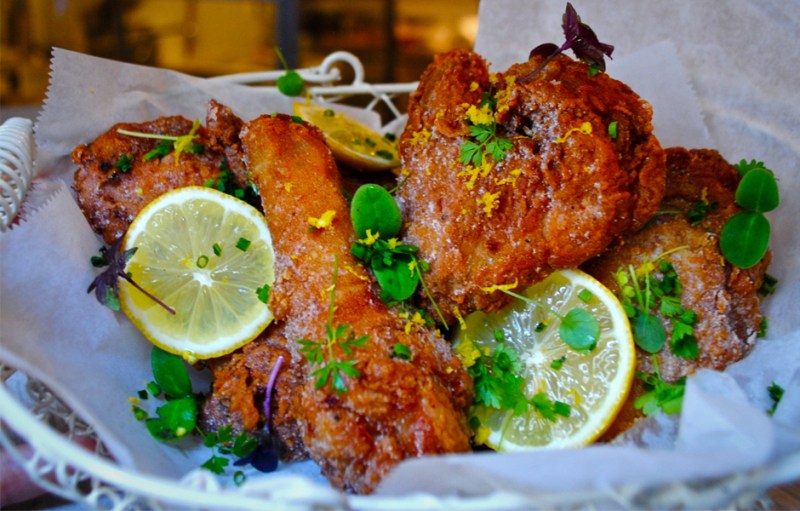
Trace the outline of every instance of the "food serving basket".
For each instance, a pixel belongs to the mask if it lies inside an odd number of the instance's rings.
[[[460,496],[440,497],[419,492],[401,497],[347,495],[296,476],[278,473],[247,483],[247,489],[223,487],[211,476],[178,481],[123,469],[110,457],[93,428],[67,406],[54,390],[21,371],[0,362],[1,377],[0,394],[0,444],[43,488],[56,495],[98,509],[128,510],[151,509],[451,509],[550,509],[663,508],[706,507],[724,497],[735,508],[748,508],[764,504],[761,493],[752,489],[765,487],[757,478],[774,477],[774,474],[738,474],[723,480],[693,484],[677,483],[657,488],[642,488],[635,484],[620,488],[580,492],[539,492],[535,496],[503,491],[484,496]],[[320,66],[299,70],[313,99],[322,102],[355,102],[364,109],[377,112],[388,122],[403,119],[403,102],[416,87],[416,83],[372,84],[365,82],[363,66],[357,57],[347,52],[336,52],[326,57]],[[10,228],[21,207],[32,178],[32,124],[29,119],[14,118],[4,124],[0,133],[0,231]],[[211,80],[271,88],[284,71],[269,71],[215,77]],[[343,83],[342,67],[348,67],[353,75],[351,83]]]

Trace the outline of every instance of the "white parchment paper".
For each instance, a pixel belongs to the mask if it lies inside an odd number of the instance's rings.
[[[799,62],[797,45],[780,45],[794,39],[800,17],[796,3],[735,1],[723,4],[709,0],[661,3],[622,1],[609,11],[608,5],[575,0],[574,5],[599,36],[617,47],[607,72],[627,82],[654,106],[656,132],[664,146],[717,147],[729,160],[762,159],[778,176],[784,202],[770,217],[774,229],[772,274],[780,280],[778,292],[763,304],[770,321],[769,334],[746,359],[723,373],[702,371],[690,380],[681,419],[657,418],[635,432],[630,443],[566,451],[508,455],[488,454],[424,458],[403,463],[379,487],[379,496],[394,497],[425,494],[454,497],[502,495],[517,503],[545,494],[597,498],[596,493],[738,476],[738,484],[701,502],[711,507],[724,505],[739,491],[765,489],[767,485],[800,477],[800,315],[796,314],[800,291],[796,218],[800,217],[800,201],[791,200],[800,189],[799,107],[792,67],[780,61]],[[90,141],[117,121],[146,121],[165,114],[203,119],[208,99],[218,99],[247,121],[263,113],[290,112],[289,99],[268,90],[232,85],[55,50],[47,102],[36,124],[36,178],[24,222],[0,236],[0,359],[46,382],[98,430],[119,464],[133,471],[180,480],[208,457],[208,451],[191,444],[166,447],[152,440],[142,425],[133,420],[128,399],[151,378],[148,360],[150,346],[124,317],[100,307],[85,290],[95,273],[88,260],[102,244],[89,229],[68,188],[74,168],[68,156],[76,145]],[[562,2],[539,0],[493,0],[482,3],[477,48],[498,70],[526,57],[529,50],[541,42],[561,42]],[[312,463],[283,466],[277,477],[298,472],[320,488],[328,486]],[[764,414],[770,403],[766,388],[775,381],[787,391],[773,419]],[[251,477],[243,491],[258,493],[260,481]],[[766,30],[752,30],[753,19],[764,23]],[[418,506],[442,501],[417,499]]]

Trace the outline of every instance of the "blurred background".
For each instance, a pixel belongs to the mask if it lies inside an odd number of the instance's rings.
[[[318,65],[326,55],[337,50],[347,50],[358,56],[364,64],[367,82],[398,82],[415,81],[435,53],[452,48],[472,47],[477,29],[478,0],[85,0],[0,0],[0,108],[42,104],[48,82],[50,53],[53,46],[116,60],[172,69],[199,76],[205,76],[282,68],[275,49],[279,47],[291,68]]]

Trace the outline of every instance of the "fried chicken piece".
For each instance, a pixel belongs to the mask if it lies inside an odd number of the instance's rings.
[[[662,199],[664,183],[664,154],[650,126],[650,107],[625,85],[603,74],[590,78],[586,66],[563,55],[555,58],[530,80],[529,75],[542,62],[538,57],[512,68],[492,81],[485,61],[472,51],[458,50],[438,55],[422,76],[418,88],[410,100],[408,124],[398,143],[404,171],[396,197],[406,220],[404,242],[418,246],[420,257],[431,265],[424,280],[447,322],[474,309],[497,310],[508,302],[506,294],[485,290],[491,286],[517,283],[520,290],[547,276],[554,269],[575,267],[602,252],[615,238],[644,224]],[[476,140],[470,133],[470,124],[488,124],[496,122],[496,137],[508,140],[509,147],[500,161],[485,155],[483,165],[465,165],[460,159],[464,142]],[[487,97],[496,102],[495,113],[478,111]],[[617,136],[614,140],[607,132],[610,121],[617,121]]]
[[[73,162],[79,166],[74,175],[73,189],[76,193],[78,203],[93,230],[102,236],[105,242],[110,244],[123,235],[134,218],[143,207],[162,194],[173,189],[193,185],[202,185],[209,180],[219,180],[222,169],[231,168],[241,187],[246,182],[246,171],[239,155],[238,131],[243,123],[226,107],[212,100],[209,106],[206,128],[201,127],[194,142],[203,145],[203,151],[195,155],[184,151],[177,158],[174,151],[161,158],[155,158],[145,161],[145,156],[159,145],[160,140],[119,134],[117,129],[182,137],[190,132],[193,122],[181,116],[162,117],[146,123],[119,123],[90,143],[77,146],[72,153]],[[129,159],[129,169],[123,165],[124,159]]]
[[[213,391],[203,409],[203,423],[211,428],[230,423],[238,429],[252,430],[260,425],[267,377],[280,354],[285,358],[272,401],[270,428],[286,449],[286,459],[312,458],[335,487],[359,493],[370,493],[391,468],[405,458],[430,454],[468,451],[470,446],[466,412],[472,398],[472,382],[444,339],[425,328],[407,326],[407,322],[380,300],[372,280],[350,253],[350,246],[356,239],[349,217],[349,209],[341,190],[341,178],[320,131],[284,116],[263,116],[246,125],[241,135],[249,170],[261,194],[276,253],[276,280],[269,296],[277,323],[258,339],[233,355],[210,362],[214,377]],[[323,362],[312,364],[302,351],[301,339],[317,342],[326,341],[326,327],[336,330],[339,325],[349,326],[347,332],[355,337],[368,336],[367,342],[346,352],[337,342],[323,350]],[[352,361],[359,375],[341,375],[346,390],[337,393],[330,380],[318,381],[316,370],[334,361]],[[394,347],[398,342],[408,347],[414,357],[410,362],[394,356]],[[309,218],[320,218],[332,214],[331,224],[317,228],[309,227]],[[331,290],[334,280],[335,307],[331,308]]]
[[[682,285],[681,305],[698,313],[694,331],[700,355],[695,361],[678,357],[666,346],[657,355],[660,374],[665,381],[674,382],[700,368],[722,369],[744,357],[753,348],[762,319],[759,294],[770,259],[769,253],[756,265],[747,269],[738,268],[725,261],[718,246],[720,233],[727,220],[742,210],[735,203],[735,192],[740,179],[739,172],[715,151],[668,148],[667,153],[667,190],[659,209],[665,213],[656,215],[651,225],[617,243],[601,256],[588,262],[583,268],[614,291],[619,293],[619,288],[612,274],[621,268],[638,267],[648,261],[654,261],[663,254],[676,249],[665,257],[673,266]],[[605,436],[606,440],[611,439],[634,424],[643,415],[633,407],[633,401],[646,391],[642,382],[636,378],[629,400]],[[637,371],[653,373],[652,355],[637,348]],[[692,225],[686,213],[698,203],[708,204],[709,211],[698,224]],[[672,331],[671,323],[659,313],[669,341]],[[657,269],[652,274],[660,278],[662,274]]]

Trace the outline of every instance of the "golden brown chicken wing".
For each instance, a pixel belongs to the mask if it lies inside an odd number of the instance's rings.
[[[752,268],[741,269],[725,261],[719,247],[720,232],[728,219],[742,210],[735,203],[735,193],[740,177],[739,172],[714,150],[686,150],[682,148],[666,149],[667,159],[667,189],[658,214],[649,226],[617,243],[601,256],[588,262],[583,268],[615,292],[620,292],[613,273],[631,266],[636,268],[673,250],[665,257],[672,265],[682,286],[681,306],[698,314],[693,330],[699,350],[697,359],[689,359],[674,355],[669,347],[663,348],[657,355],[660,374],[665,381],[674,382],[702,367],[720,370],[744,357],[754,345],[762,318],[759,292],[770,258],[769,254]],[[637,378],[627,404],[605,436],[608,440],[631,426],[643,414],[634,409],[633,401],[644,392],[644,385]],[[637,371],[652,373],[654,369],[651,354],[637,348]],[[705,204],[706,214],[695,224],[686,214],[699,204]],[[659,313],[669,339],[673,328],[672,323]],[[655,277],[661,277],[656,265]]]
[[[215,387],[203,411],[205,425],[213,427],[231,423],[241,430],[260,426],[267,378],[279,354],[285,357],[271,406],[271,431],[279,437],[289,459],[312,458],[335,486],[359,493],[370,492],[393,466],[405,458],[427,454],[468,451],[469,435],[465,412],[472,399],[472,383],[445,340],[426,329],[409,325],[380,300],[367,271],[350,255],[350,244],[356,239],[349,217],[349,208],[341,192],[341,179],[330,153],[319,131],[284,116],[263,116],[246,125],[241,135],[249,170],[260,191],[276,254],[276,281],[269,298],[277,322],[263,336],[235,354],[211,362]],[[355,371],[334,371],[320,381],[317,370],[346,363]],[[395,344],[405,345],[413,357],[409,360],[395,355]],[[308,346],[321,346],[320,358],[314,362]],[[345,339],[362,340],[345,349]],[[336,373],[343,388],[336,390]]]
[[[516,66],[493,79],[483,59],[473,52],[458,50],[437,56],[427,69],[410,101],[408,123],[399,143],[405,173],[396,196],[407,221],[403,241],[420,247],[419,255],[431,265],[424,277],[428,287],[448,323],[457,313],[465,314],[475,309],[494,310],[508,302],[505,294],[485,290],[494,285],[516,284],[522,289],[548,275],[553,269],[574,267],[602,252],[619,234],[640,227],[654,212],[664,190],[664,156],[650,126],[650,108],[626,86],[603,74],[591,78],[585,65],[563,56],[556,57],[531,79],[531,71],[541,63],[538,58]],[[616,121],[614,137],[609,134],[609,124]]]
[[[189,135],[193,125],[192,121],[180,116],[163,117],[146,123],[118,123],[89,144],[78,145],[73,151],[72,160],[79,166],[74,175],[73,189],[76,193],[78,203],[91,226],[109,245],[124,234],[128,226],[143,207],[160,195],[172,189],[219,180],[222,172],[229,168],[239,180],[238,187],[246,186],[246,171],[239,154],[238,131],[243,123],[226,107],[212,100],[209,107],[206,127],[200,127],[196,133],[197,152],[184,151],[178,156],[171,150],[162,156],[151,154],[160,144],[161,140],[120,134],[119,129],[143,133],[173,136]]]

